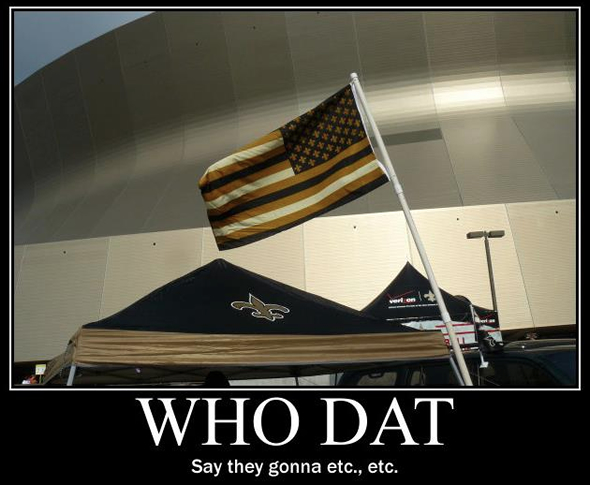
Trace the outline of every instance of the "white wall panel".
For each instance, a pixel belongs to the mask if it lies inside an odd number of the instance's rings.
[[[530,306],[535,326],[572,325],[576,323],[576,224],[575,217],[576,211],[575,202],[570,200],[532,203],[526,204],[508,204],[507,209]]]
[[[273,236],[245,246],[219,252],[215,242],[212,231],[209,227],[203,229],[203,251],[202,264],[204,265],[218,258],[223,258],[231,263],[281,282],[305,290],[303,238],[303,226],[298,226]]]
[[[108,240],[104,238],[92,239],[35,245],[28,246],[21,267],[18,286],[14,299],[14,361],[21,361],[52,358],[64,351],[69,339],[80,326],[98,319],[106,265]]]
[[[13,291],[15,291],[17,287],[21,268],[22,266],[22,261],[26,250],[26,246],[14,246],[13,249]]]
[[[201,263],[202,228],[174,231],[138,234],[125,236],[110,237],[107,265],[100,317],[104,318],[128,306],[157,288],[199,267]]]
[[[402,213],[382,213],[318,218],[304,224],[305,252],[306,290],[337,302],[360,310],[383,290],[409,259],[409,250],[407,233]]]
[[[413,212],[414,218],[424,244],[438,284],[443,289],[452,294],[467,296],[474,304],[488,308],[492,308],[489,279],[483,238],[467,240],[466,235],[470,231],[491,230],[503,230],[507,233],[504,237],[490,240],[491,252],[501,329],[532,327],[532,321],[518,259],[505,207],[501,205],[427,210]],[[414,243],[412,242],[412,263],[425,275],[424,270]]]

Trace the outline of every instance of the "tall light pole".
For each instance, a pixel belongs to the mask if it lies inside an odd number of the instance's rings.
[[[494,312],[498,312],[493,271],[492,266],[491,255],[490,251],[489,238],[500,238],[505,235],[505,231],[501,230],[494,230],[492,231],[476,231],[467,233],[467,239],[473,239],[484,238],[487,261],[489,276],[491,291],[493,307]]]

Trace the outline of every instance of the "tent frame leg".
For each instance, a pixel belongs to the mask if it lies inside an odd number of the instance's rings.
[[[73,386],[73,383],[76,371],[77,366],[74,364],[73,363],[70,367],[70,370],[66,386],[69,387]]]

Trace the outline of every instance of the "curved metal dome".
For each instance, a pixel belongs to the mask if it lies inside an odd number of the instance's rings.
[[[551,11],[488,12],[484,11],[246,12],[191,11],[187,12],[157,12],[122,27],[73,50],[19,84],[14,91],[14,178],[15,244],[21,244],[206,226],[208,222],[196,183],[207,166],[242,145],[274,129],[329,96],[348,81],[350,72],[358,72],[413,209],[574,198],[576,181],[575,142],[575,12]],[[386,186],[340,209],[336,213],[360,213],[400,209]]]

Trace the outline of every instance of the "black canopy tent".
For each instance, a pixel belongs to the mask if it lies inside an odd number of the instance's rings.
[[[77,384],[142,384],[201,380],[211,370],[221,370],[230,378],[274,377],[326,373],[344,370],[356,365],[391,361],[445,356],[449,354],[439,332],[420,332],[409,328],[389,324],[377,318],[265,277],[218,259],[159,288],[116,314],[81,327],[71,339],[65,352],[48,364],[46,382],[62,383],[74,377]]]
[[[431,288],[429,280],[418,271],[408,262],[388,286],[373,300],[362,311],[370,315],[384,320],[413,328],[426,330],[441,329],[447,339],[447,332],[442,320],[439,308]],[[461,345],[472,346],[476,344],[471,305],[468,299],[462,296],[454,296],[441,289],[446,306],[452,320],[456,335]],[[496,312],[476,305],[472,305],[479,328],[498,341],[502,341]]]

